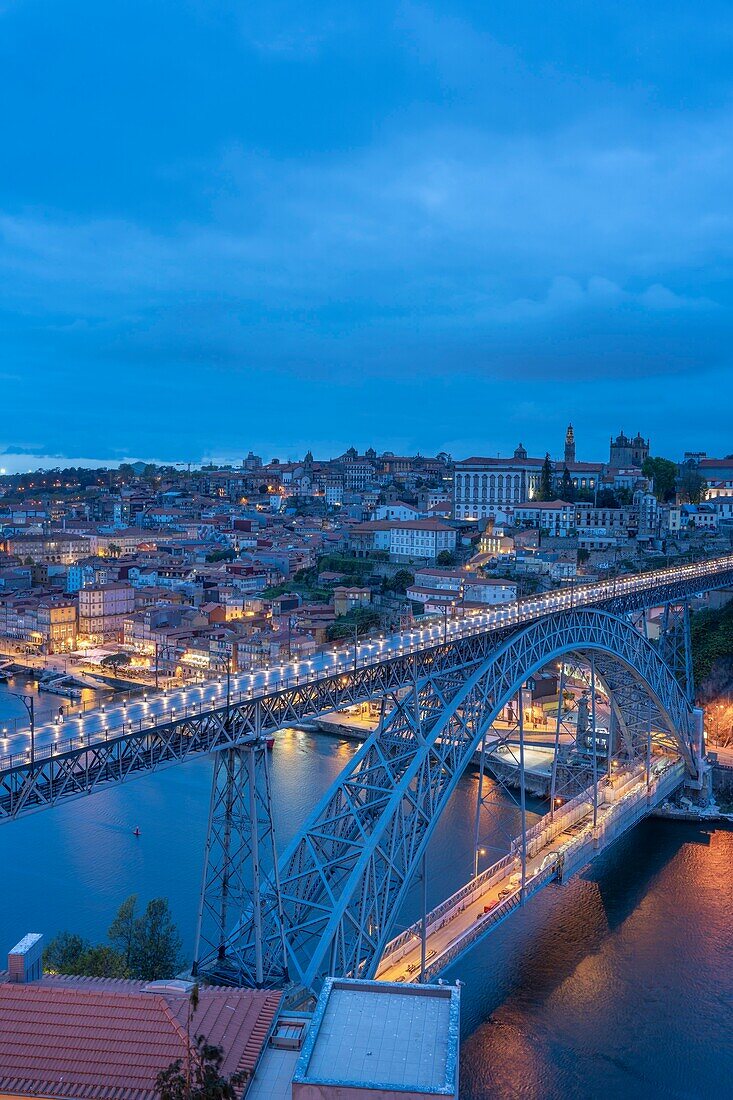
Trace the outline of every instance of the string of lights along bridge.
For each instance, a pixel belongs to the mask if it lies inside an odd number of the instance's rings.
[[[423,980],[436,974],[544,885],[570,875],[684,784],[701,791],[706,773],[701,716],[693,707],[689,638],[689,600],[707,591],[733,585],[733,555],[548,592],[455,620],[445,614],[414,629],[325,651],[312,658],[98,708],[62,723],[46,723],[33,732],[8,734],[0,767],[0,818],[9,821],[205,753],[214,753],[213,781],[192,971],[223,983],[316,991],[327,975]],[[282,854],[275,843],[266,741],[281,728],[364,701],[382,700],[382,719]],[[459,779],[479,755],[473,879],[429,914],[424,891],[428,842]],[[526,813],[527,776],[523,689],[528,679],[552,663],[560,672],[548,814],[529,828]],[[480,870],[480,823],[488,805],[483,780],[488,759],[511,753],[520,792],[521,830],[498,860]],[[588,685],[589,726],[576,717],[575,755],[562,754],[565,699]],[[418,928],[393,934],[409,885],[418,875],[423,881],[423,916]],[[664,630],[656,647],[644,636],[642,610],[664,606]],[[590,728],[590,754],[579,736]]]
[[[249,673],[221,677],[215,682],[156,692],[148,688],[142,696],[108,706],[102,705],[73,717],[37,725],[32,747],[29,730],[14,732],[6,727],[0,730],[0,772],[28,763],[32,752],[36,763],[53,755],[161,725],[179,722],[185,718],[269,695],[295,686],[327,680],[335,675],[373,667],[392,659],[423,651],[447,641],[455,642],[472,636],[517,629],[546,615],[574,609],[620,604],[631,610],[663,601],[665,590],[681,585],[693,589],[697,580],[703,588],[722,586],[725,576],[733,571],[733,554],[720,558],[550,591],[537,596],[527,597],[481,613],[437,622],[316,654],[312,658],[277,664]]]

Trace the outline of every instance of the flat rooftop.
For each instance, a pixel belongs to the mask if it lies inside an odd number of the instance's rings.
[[[293,1079],[293,1085],[338,1085],[354,1088],[394,1089],[437,1096],[455,1096],[457,1091],[459,1024],[459,992],[455,987],[444,985],[406,985],[398,983],[341,979],[326,979]]]

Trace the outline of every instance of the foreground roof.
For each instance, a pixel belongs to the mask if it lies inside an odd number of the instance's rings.
[[[93,1100],[156,1100],[155,1080],[158,1073],[176,1059],[185,1057],[188,996],[184,991],[146,992],[144,983],[67,978],[46,978],[30,984],[0,983],[0,1092],[28,1096]],[[209,1043],[222,1047],[224,1054],[222,1072],[229,1075],[238,1070],[253,1071],[279,1006],[280,993],[236,989],[202,988],[190,1035],[203,1034]]]

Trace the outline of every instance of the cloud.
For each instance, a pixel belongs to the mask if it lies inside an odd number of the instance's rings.
[[[407,442],[420,432],[404,427],[418,383],[425,431],[434,420],[446,437],[467,443],[486,427],[486,406],[500,411],[489,419],[496,434],[549,420],[563,402],[620,417],[624,405],[643,399],[650,420],[655,386],[661,409],[688,416],[690,380],[729,375],[733,330],[733,112],[730,95],[702,64],[706,50],[692,34],[690,66],[699,72],[693,91],[679,89],[652,55],[655,36],[675,34],[663,19],[614,18],[609,41],[569,23],[548,27],[558,14],[537,3],[518,32],[516,11],[450,15],[424,4],[356,6],[262,7],[242,26],[238,5],[198,5],[206,22],[199,61],[205,70],[211,25],[221,19],[238,43],[234,60],[222,46],[222,71],[237,73],[227,86],[207,71],[206,88],[216,87],[216,99],[199,108],[197,80],[174,72],[182,88],[179,145],[179,157],[160,154],[157,132],[128,136],[132,158],[138,150],[138,189],[75,204],[76,178],[63,203],[49,187],[45,205],[0,200],[1,339],[8,373],[4,396],[20,410],[26,378],[102,403],[112,420],[95,428],[97,448],[134,430],[202,451],[244,431],[274,432],[300,439],[341,407]],[[60,447],[49,408],[43,436]],[[200,137],[216,129],[215,149]],[[576,48],[587,37],[594,57]],[[462,420],[477,417],[472,437]],[[145,127],[143,109],[132,120]]]

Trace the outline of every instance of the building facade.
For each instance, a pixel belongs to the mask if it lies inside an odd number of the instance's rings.
[[[609,465],[613,468],[619,468],[632,467],[641,468],[648,457],[650,447],[649,440],[645,440],[639,432],[634,438],[627,437],[623,431],[614,439],[610,439],[610,450]]]
[[[492,515],[492,506],[514,506],[532,499],[538,489],[543,463],[542,459],[528,457],[525,448],[520,443],[512,458],[494,458],[472,457],[456,463],[454,474],[454,515],[455,519],[476,520]]]

